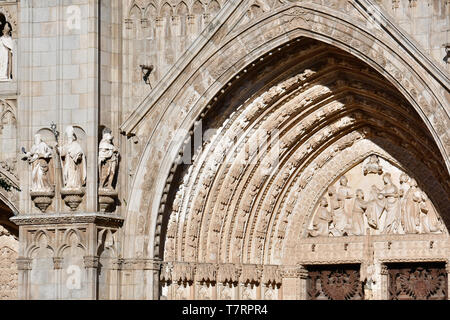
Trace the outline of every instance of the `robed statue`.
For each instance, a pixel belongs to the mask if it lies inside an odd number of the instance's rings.
[[[105,130],[103,133],[103,137],[99,145],[99,156],[98,160],[100,188],[110,190],[114,189],[113,185],[115,177],[117,173],[119,158],[119,154],[118,149],[114,146],[113,141],[113,136],[109,130]]]
[[[32,175],[31,184],[31,192],[49,192],[53,191],[54,187],[52,181],[52,170],[49,170],[50,165],[50,161],[53,155],[53,150],[43,141],[40,134],[36,134],[34,137],[34,144],[31,149],[30,152],[26,152],[22,159],[27,161],[31,166]]]
[[[73,126],[68,126],[65,131],[66,141],[63,146],[58,148],[61,157],[63,170],[63,183],[65,189],[80,189],[86,185],[86,176],[87,168],[86,157],[81,146],[77,140],[77,137],[74,130]]]

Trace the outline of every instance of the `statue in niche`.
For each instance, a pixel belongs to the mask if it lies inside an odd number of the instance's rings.
[[[380,194],[384,197],[385,201],[384,210],[386,217],[383,233],[388,234],[394,234],[398,233],[398,228],[400,224],[400,205],[398,188],[392,183],[391,176],[390,172],[383,175],[384,188],[382,189]]]
[[[114,189],[113,184],[117,173],[119,158],[119,154],[118,149],[114,146],[113,141],[113,136],[110,130],[104,130],[102,139],[99,145],[99,158],[98,160],[99,172],[100,188],[105,189],[112,190]]]
[[[352,228],[351,223],[352,225],[351,217],[352,219],[352,201],[351,201],[353,197],[351,189],[348,185],[348,180],[346,176],[342,176],[340,179],[340,185],[338,189],[337,190],[337,197],[339,204],[340,208],[344,211],[345,215],[346,215],[347,223],[346,227],[349,232]]]
[[[342,205],[342,201],[340,201],[336,191],[336,188],[332,186],[328,190],[328,192],[332,214],[333,219],[332,224],[330,227],[330,233],[334,236],[341,236],[349,234],[346,229],[348,224],[347,220],[347,216]]]
[[[318,212],[317,212],[313,222],[313,226],[309,233],[311,234],[309,235],[313,237],[322,236],[328,236],[329,234],[329,226],[333,219],[332,220],[332,215],[330,211],[328,209],[328,202],[326,197],[323,197],[320,202],[320,206]]]
[[[80,189],[86,185],[86,179],[87,167],[86,158],[81,146],[78,142],[73,126],[67,126],[65,133],[67,140],[66,144],[61,147],[57,147],[61,156],[63,164],[63,181],[65,189]]]
[[[364,165],[363,172],[365,177],[367,174],[379,174],[379,175],[383,174],[383,170],[381,164],[380,166],[380,161],[378,157],[379,156],[374,155],[370,156],[369,161],[365,166]]]
[[[40,134],[36,134],[34,137],[34,144],[32,147],[30,152],[25,153],[22,159],[28,161],[32,168],[31,192],[52,192],[54,189],[51,179],[51,170],[49,170],[49,163],[52,158],[53,154],[53,150],[43,141]]]
[[[8,22],[2,25],[2,31],[1,29],[2,34],[0,38],[0,81],[8,81],[12,79],[12,65],[13,45],[14,47],[12,36],[12,25]]]
[[[362,190],[358,189],[356,192],[356,198],[354,203],[352,216],[353,228],[353,234],[356,235],[364,235],[365,233],[364,215],[367,209],[368,208],[367,203],[364,199],[364,194]]]
[[[411,179],[409,185],[410,183],[410,188],[404,193],[404,191],[400,191],[405,194],[403,196],[401,210],[401,220],[403,229],[405,233],[410,234],[419,233],[420,229],[420,204],[422,200],[422,196],[420,191],[417,186],[415,179]]]

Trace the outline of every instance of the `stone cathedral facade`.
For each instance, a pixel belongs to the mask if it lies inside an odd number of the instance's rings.
[[[236,300],[335,299],[448,299],[450,257],[450,0],[437,0],[1,0],[0,13],[0,299],[232,299]]]

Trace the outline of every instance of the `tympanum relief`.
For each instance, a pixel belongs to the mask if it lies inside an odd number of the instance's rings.
[[[416,180],[395,166],[376,155],[372,155],[362,163],[356,166],[327,188],[325,195],[320,200],[307,232],[310,237],[358,236],[365,235],[369,229],[371,235],[388,234],[414,234],[441,233],[445,231],[444,224],[426,193],[419,187]]]

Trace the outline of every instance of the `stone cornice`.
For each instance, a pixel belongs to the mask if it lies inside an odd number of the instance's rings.
[[[53,214],[31,215],[20,215],[9,219],[14,223],[19,226],[38,225],[52,225],[69,224],[90,223],[94,223],[103,226],[120,227],[123,225],[124,219],[118,216],[98,213],[83,213],[79,214]]]

